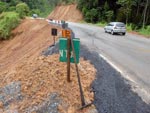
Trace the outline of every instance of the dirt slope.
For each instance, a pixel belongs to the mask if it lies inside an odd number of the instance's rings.
[[[49,95],[50,95],[56,92],[64,103],[57,105],[62,113],[88,113],[87,111],[94,108],[93,106],[82,111],[76,111],[80,106],[80,95],[76,75],[75,68],[73,64],[71,66],[71,78],[72,82],[69,84],[66,79],[66,63],[59,62],[59,55],[55,54],[50,56],[42,56],[41,53],[48,47],[53,43],[53,39],[51,35],[50,36],[51,31],[51,27],[55,27],[55,26],[48,24],[47,20],[33,19],[24,19],[21,23],[13,32],[13,38],[7,41],[0,41],[0,113],[16,112],[23,113],[27,113],[50,112],[52,111],[45,110],[45,106],[49,107],[49,102],[51,102],[51,97],[49,101]],[[80,59],[80,74],[82,81],[85,98],[88,103],[93,99],[93,92],[90,92],[90,86],[95,77],[96,72],[95,68],[91,65],[89,61],[85,61],[84,59]],[[54,98],[55,101],[51,104],[52,107],[57,104],[55,103],[56,99]],[[58,29],[58,33],[60,33],[61,29],[56,27]]]
[[[73,4],[71,5],[66,5],[68,6],[64,5],[65,6],[61,5],[63,6],[57,6],[54,10],[48,17],[49,18],[57,20],[63,20],[67,21],[78,22],[82,20],[83,18],[82,13],[77,9],[77,5]]]
[[[21,61],[22,61],[26,58],[30,57],[30,60],[41,53],[42,50],[47,47],[52,43],[52,37],[50,36],[50,32],[51,28],[49,24],[44,20],[37,20],[31,19],[27,19],[23,21],[20,26],[13,31],[14,37],[14,38],[7,41],[0,42],[0,71],[1,71],[15,67],[15,65]]]

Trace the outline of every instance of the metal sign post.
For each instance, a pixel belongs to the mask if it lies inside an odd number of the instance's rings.
[[[94,103],[90,103],[86,104],[85,101],[85,100],[84,96],[81,82],[80,78],[79,71],[77,63],[76,53],[75,50],[73,41],[71,38],[71,45],[73,53],[74,60],[77,74],[77,76],[79,87],[81,99],[81,105],[83,105],[79,108],[82,109],[89,106],[93,104]]]
[[[62,36],[68,38],[67,43],[67,81],[70,82],[71,82],[70,77],[70,63],[71,49],[71,31],[69,30],[62,30]]]
[[[70,53],[71,42],[70,38],[68,38],[67,45],[67,51],[68,49],[67,54],[67,81],[70,82],[71,82],[70,77],[70,61],[71,51]]]
[[[52,28],[51,33],[51,34],[53,37],[53,43],[54,41],[53,45],[55,45],[55,36],[57,36],[57,29],[56,28]]]
[[[76,38],[71,38],[71,31],[65,30],[63,30],[62,32],[62,36],[65,38],[60,38],[59,41],[60,46],[59,44],[60,60],[62,62],[67,62],[67,81],[70,82],[70,62],[75,63],[75,66],[77,74],[77,78],[80,92],[81,100],[81,105],[80,110],[91,105],[92,104],[94,103],[90,103],[86,104],[85,101],[84,95],[81,82],[80,77],[78,66],[77,64],[79,63],[79,55],[80,43],[80,39]]]

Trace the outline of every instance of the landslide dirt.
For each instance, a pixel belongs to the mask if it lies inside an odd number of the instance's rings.
[[[51,28],[54,27],[58,28],[58,33],[60,33],[61,29],[54,26],[49,24],[45,20],[35,19],[26,19],[21,22],[21,24],[13,31],[12,36],[13,38],[7,41],[1,41],[0,44],[0,113],[10,112],[29,113],[39,113],[51,112],[49,111],[44,111],[45,108],[43,103],[48,101],[49,95],[56,92],[61,100],[58,108],[60,112],[65,113],[88,113],[88,110],[94,109],[94,106],[88,108],[81,111],[76,110],[81,106],[80,95],[76,75],[75,68],[73,64],[71,66],[71,78],[72,82],[67,84],[66,79],[66,63],[59,62],[59,55],[57,54],[52,55],[48,56],[43,56],[42,53],[45,50],[51,45],[53,44],[53,39],[51,35]],[[85,60],[81,58],[79,67],[86,103],[90,103],[93,99],[93,93],[90,88],[92,82],[95,78],[96,71],[93,65],[91,65],[89,61],[85,61]],[[56,103],[54,103],[50,106],[56,106]]]
[[[48,17],[49,19],[62,20],[74,22],[78,22],[82,20],[83,18],[83,16],[81,12],[77,9],[77,5],[75,4],[70,4],[72,5],[67,5],[57,6],[53,11]]]
[[[13,32],[13,39],[11,39],[7,41],[1,41],[0,44],[0,72],[1,72],[8,69],[14,68],[16,64],[17,64],[25,59],[31,60],[33,59],[41,53],[43,49],[49,46],[54,41],[52,41],[53,39],[50,34],[51,30],[51,26],[45,21],[44,20],[32,19],[26,19],[22,21],[21,25],[16,28]]]

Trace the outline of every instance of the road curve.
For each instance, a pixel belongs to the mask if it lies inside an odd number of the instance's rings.
[[[108,33],[105,33],[103,28],[91,25],[75,23],[69,22],[69,26],[73,31],[75,33],[75,37],[80,38],[82,44],[86,45],[89,49],[93,49],[97,52],[103,56],[105,56],[108,60],[114,64],[121,70],[125,76],[127,78],[131,81],[145,93],[149,96],[150,92],[150,45],[150,40],[145,38],[141,36],[135,35],[128,33],[124,36],[120,35],[112,35]]]

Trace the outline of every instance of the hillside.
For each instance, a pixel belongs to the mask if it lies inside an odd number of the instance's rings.
[[[96,108],[93,106],[89,107],[81,111],[77,111],[81,105],[80,96],[76,74],[75,68],[74,64],[71,64],[71,83],[68,83],[66,79],[66,63],[59,62],[59,54],[55,54],[47,56],[43,55],[43,51],[48,50],[53,43],[53,38],[51,35],[51,28],[58,28],[58,34],[61,35],[61,28],[60,28],[48,23],[45,19],[34,19],[28,18],[23,20],[17,28],[12,31],[12,35],[10,40],[4,41],[0,41],[0,102],[0,113],[16,112],[23,113],[39,113],[54,112],[56,109],[63,113],[65,112],[70,113],[86,113],[90,110]],[[96,71],[93,65],[90,64],[90,61],[87,61],[82,58],[81,57],[80,62],[79,71],[83,85],[84,95],[87,103],[89,103],[93,100],[94,96],[93,92],[91,92],[90,86],[95,77]],[[76,18],[70,17],[71,13],[77,16],[80,13],[75,9],[75,5],[71,5],[66,7],[62,6],[66,16],[62,15],[57,15],[53,14],[54,12],[56,13],[60,11],[60,6],[56,8],[56,9],[51,15],[58,19],[63,19],[65,16],[65,20],[72,21],[79,21],[82,19],[78,17]]]
[[[83,18],[82,13],[77,9],[77,5],[73,4],[69,5],[65,6],[66,5],[61,6],[57,6],[48,17],[49,19],[62,20],[68,21],[77,22],[81,21]]]
[[[8,69],[6,68],[10,69],[10,68],[15,66],[15,64],[19,63],[19,62],[24,60],[24,58],[30,57],[30,59],[33,58],[39,54],[42,50],[50,45],[51,41],[52,41],[52,37],[50,35],[51,26],[45,21],[41,20],[27,19],[22,21],[21,25],[20,25],[13,31],[13,35],[14,35],[13,39],[6,41],[0,42],[0,62],[1,62],[0,66],[0,70]]]

